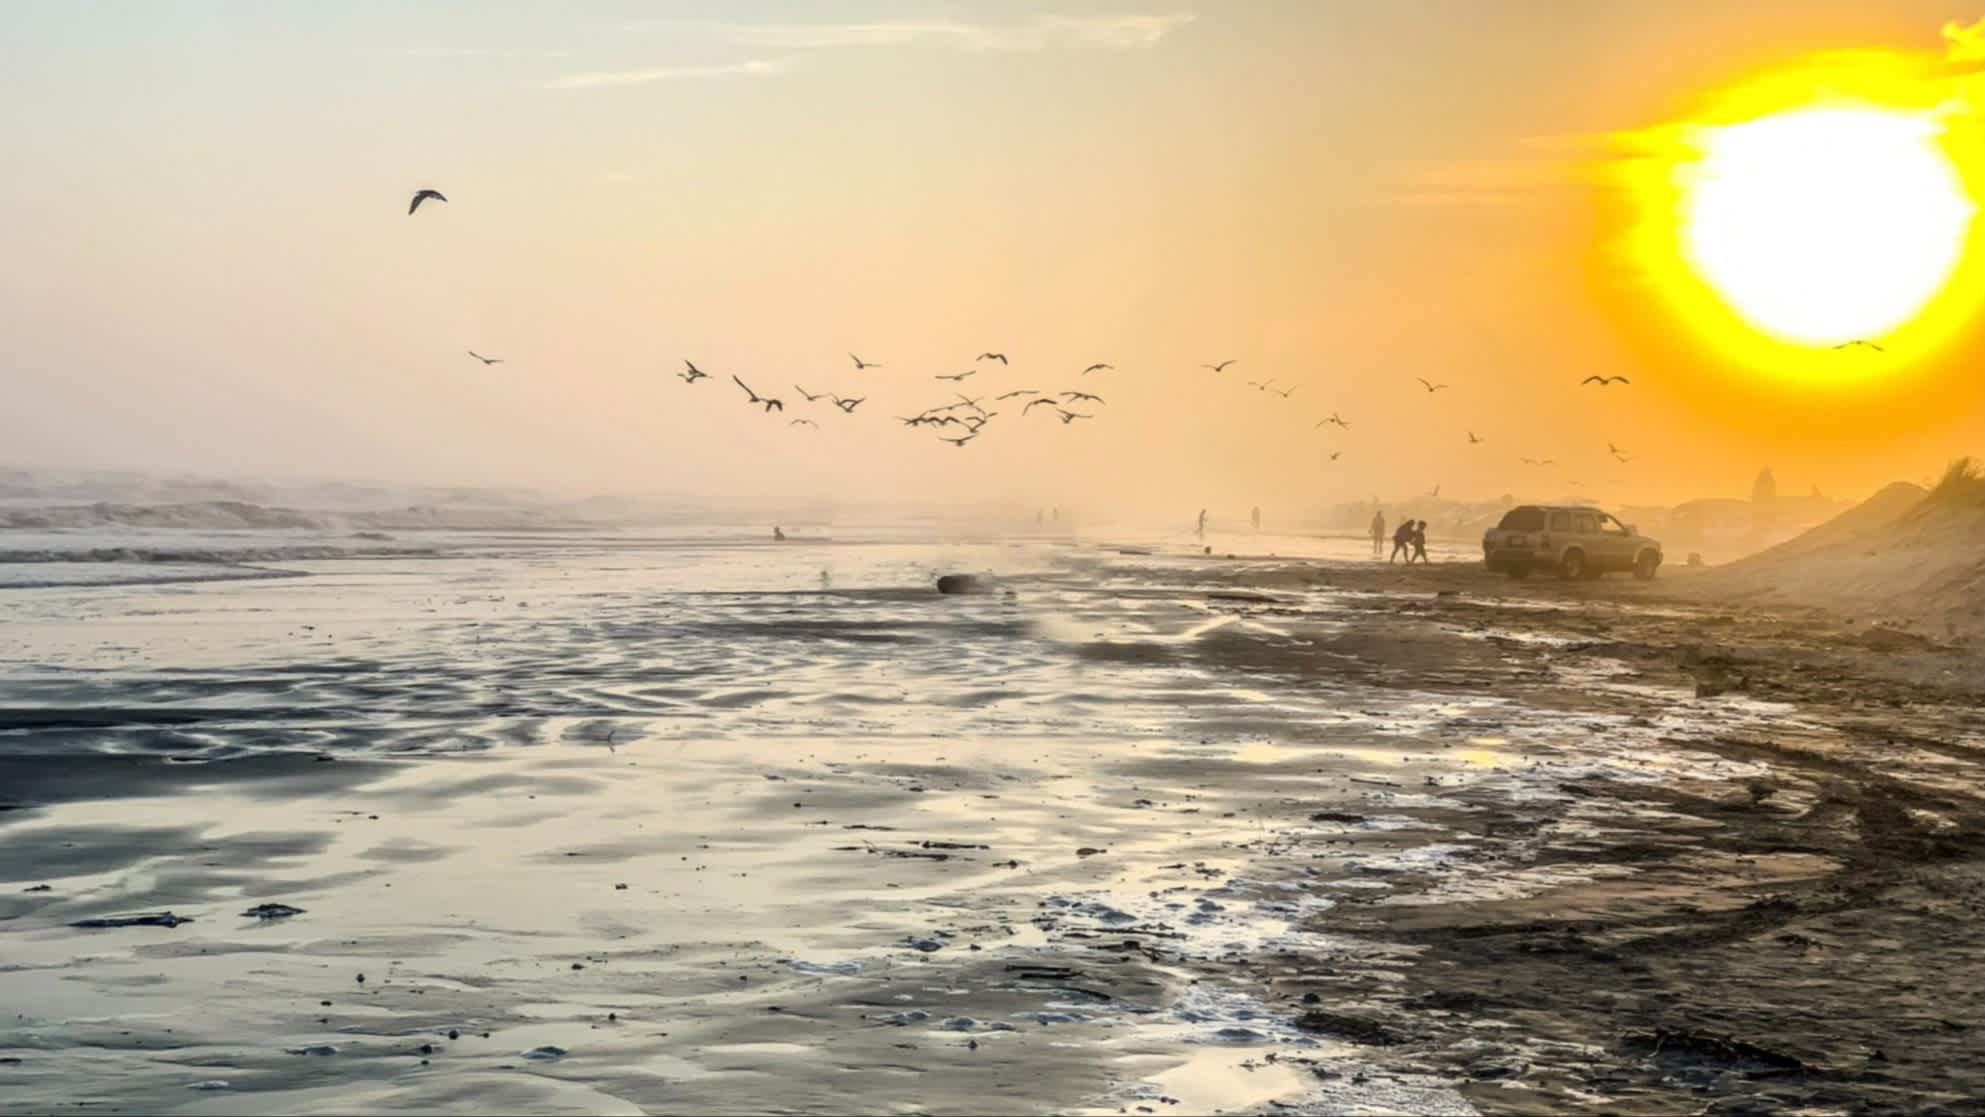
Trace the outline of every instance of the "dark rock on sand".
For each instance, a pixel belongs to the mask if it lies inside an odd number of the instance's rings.
[[[270,920],[286,918],[303,913],[304,909],[280,903],[263,903],[241,913],[243,917]]]
[[[971,574],[951,574],[938,577],[937,588],[941,594],[973,594],[989,592],[993,588],[985,580]]]
[[[92,918],[71,923],[72,927],[94,929],[140,926],[159,926],[171,928],[194,921],[189,917],[180,917],[169,911],[128,916]]]
[[[536,1061],[544,1061],[555,1060],[563,1057],[568,1053],[566,1049],[555,1045],[543,1045],[523,1052],[523,1058]]]
[[[23,890],[28,893],[44,893],[52,891],[52,886],[47,884],[39,884]]]

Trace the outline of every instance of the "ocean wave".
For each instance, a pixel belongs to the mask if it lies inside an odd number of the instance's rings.
[[[165,547],[128,545],[72,548],[41,548],[0,550],[0,564],[111,563],[207,565],[226,566],[271,562],[381,556],[421,556],[439,553],[438,548],[424,547],[381,548],[376,546],[352,547],[319,544],[284,546],[253,545],[238,547]]]
[[[585,522],[549,509],[534,508],[413,505],[400,508],[337,512],[315,511],[234,500],[142,504],[102,502],[84,504],[0,506],[0,530],[41,531],[110,528],[227,531],[262,530],[297,530],[329,532],[413,530],[554,530],[588,526]]]

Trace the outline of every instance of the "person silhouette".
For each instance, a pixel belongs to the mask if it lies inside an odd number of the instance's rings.
[[[1372,542],[1374,557],[1379,557],[1383,552],[1383,545],[1386,529],[1386,522],[1381,510],[1376,510],[1370,525],[1370,534]]]
[[[1204,539],[1206,533],[1207,511],[1203,508],[1199,511],[1197,519],[1196,536],[1200,539]]]
[[[1258,533],[1261,526],[1261,510],[1258,506],[1254,506],[1251,512],[1251,520],[1252,530]]]

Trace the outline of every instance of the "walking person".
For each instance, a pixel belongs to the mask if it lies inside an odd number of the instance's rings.
[[[1424,564],[1429,563],[1426,548],[1426,535],[1427,521],[1420,519],[1414,527],[1411,539],[1413,547],[1413,554],[1408,561],[1409,566],[1415,559]]]
[[[1413,521],[1409,519],[1401,522],[1392,535],[1393,549],[1388,559],[1388,564],[1395,562],[1402,554],[1406,554],[1409,566],[1411,562],[1411,546]]]
[[[1383,543],[1385,538],[1386,524],[1382,511],[1376,509],[1371,523],[1370,530],[1374,559],[1378,557],[1383,553]]]
[[[1198,539],[1202,540],[1205,538],[1207,518],[1207,511],[1202,508],[1199,512],[1197,520],[1196,535]]]

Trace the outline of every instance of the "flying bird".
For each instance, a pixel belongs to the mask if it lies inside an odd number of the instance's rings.
[[[1334,461],[1338,460],[1343,451],[1339,450],[1330,453],[1329,460]]]
[[[472,350],[468,350],[468,355],[482,362],[485,366],[492,365],[496,363],[503,363],[502,359],[485,357]]]
[[[1431,498],[1438,498],[1440,491],[1440,485],[1436,484],[1429,494]]]
[[[831,402],[845,413],[852,414],[859,405],[864,402],[866,397],[850,398],[845,399],[837,396],[830,396]]]
[[[1032,400],[1023,407],[1023,416],[1030,411],[1035,406],[1048,406],[1057,410],[1056,401],[1050,398],[1043,397]]]
[[[767,414],[776,409],[783,412],[783,402],[777,399],[760,397],[741,380],[735,373],[732,378],[737,385],[747,392],[750,403],[762,405]]]
[[[831,398],[831,393],[810,393],[795,383],[794,388],[804,400],[809,403],[815,402],[822,398]]]
[[[1236,359],[1229,359],[1216,364],[1202,364],[1200,367],[1216,372],[1224,371],[1225,368],[1236,362]]]
[[[408,211],[409,216],[414,214],[421,204],[430,198],[444,203],[449,200],[437,190],[425,188],[415,193],[412,197]]]
[[[969,442],[979,436],[976,430],[960,438],[941,438],[941,441],[948,442],[962,448]]]
[[[1114,370],[1114,366],[1106,363],[1097,363],[1089,366],[1082,370],[1082,375],[1086,375],[1097,371]]]
[[[1471,430],[1467,432],[1468,436],[1468,441],[1470,445],[1479,444],[1482,440]]]
[[[988,351],[981,354],[975,359],[981,361],[989,359],[997,360],[1004,365],[1008,364],[1007,356],[1002,353],[992,352]]]
[[[938,374],[934,377],[937,379],[955,382],[959,382],[974,375],[977,370],[968,370],[964,372],[956,374]]]
[[[1885,352],[1884,347],[1866,340],[1854,339],[1832,347],[1837,351],[1857,346],[1865,347],[1876,352]]]
[[[1445,384],[1435,384],[1424,378],[1416,377],[1419,383],[1421,383],[1430,394],[1449,386]]]
[[[1262,382],[1250,381],[1246,382],[1249,386],[1261,391],[1267,391],[1274,382],[1274,377]]]
[[[1077,413],[1063,409],[1057,408],[1057,414],[1065,425],[1069,424],[1078,419],[1091,419],[1095,417],[1093,414],[1087,414]]]
[[[870,368],[883,367],[878,364],[866,362],[854,354],[850,353],[849,355],[854,362],[858,371]]]
[[[1337,425],[1341,428],[1348,429],[1350,424],[1339,417],[1337,413],[1333,412],[1331,416],[1328,417],[1316,424],[1316,428],[1329,424]]]
[[[1534,459],[1525,457],[1520,459],[1524,464],[1536,466],[1550,465],[1554,463],[1554,459]]]
[[[1100,396],[1080,391],[1070,391],[1061,393],[1064,402],[1092,401],[1101,404],[1105,402]]]
[[[961,393],[956,396],[960,402],[957,406],[961,406],[968,407],[984,415],[984,410],[980,405],[983,397],[977,398],[968,398]]]
[[[1030,389],[1019,389],[1004,393],[995,397],[996,402],[1024,395],[1039,395],[1038,390]]]
[[[818,429],[818,423],[812,419],[804,418],[798,418],[791,421],[788,425],[806,425]]]
[[[692,361],[685,360],[686,372],[676,374],[687,383],[693,383],[697,380],[705,378],[709,375],[696,367]]]
[[[1285,399],[1289,398],[1301,385],[1297,385],[1282,389],[1278,389],[1274,392]]]
[[[1623,375],[1606,376],[1598,375],[1591,375],[1583,379],[1580,384],[1596,383],[1603,387],[1615,382],[1622,384],[1630,384],[1629,379]]]

